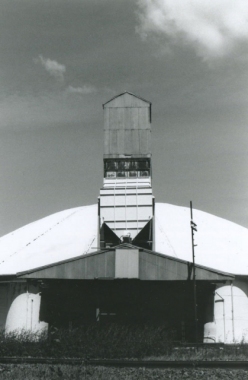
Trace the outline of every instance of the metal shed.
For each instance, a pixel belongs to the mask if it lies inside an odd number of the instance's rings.
[[[174,258],[125,243],[113,248],[100,251],[72,259],[17,274],[18,278],[25,279],[30,283],[38,285],[41,293],[40,319],[52,325],[63,327],[95,322],[106,323],[112,322],[121,323],[165,323],[176,331],[180,340],[181,329],[182,323],[185,327],[188,340],[192,339],[194,323],[193,290],[192,275],[192,263]],[[225,283],[234,279],[233,275],[197,265],[196,269],[199,325],[199,339],[203,339],[203,325],[213,320],[213,292],[217,283]]]

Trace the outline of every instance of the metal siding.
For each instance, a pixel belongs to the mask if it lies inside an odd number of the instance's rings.
[[[133,221],[137,221],[137,208],[135,205],[134,207],[130,207],[125,210],[127,210],[126,214],[127,216],[127,220]]]
[[[152,194],[150,195],[144,194],[146,195],[139,195],[138,198],[138,205],[144,205],[148,206],[146,205],[152,206],[153,203],[152,198],[153,200]]]
[[[132,143],[133,152],[138,154],[142,154],[147,153],[147,150],[144,150],[141,145],[140,143],[139,134],[139,130],[132,130],[132,137],[131,135],[132,141],[131,139]]]
[[[81,279],[81,280],[98,278],[112,278],[116,277],[129,278],[140,278],[140,280],[171,281],[189,280],[189,263],[166,257],[157,254],[139,250],[135,248],[125,249],[117,248],[116,251],[112,250],[82,257],[73,261],[61,263],[45,268],[38,269],[32,273],[27,273],[19,276],[23,278],[49,279]],[[196,266],[196,280],[219,281],[232,280],[233,276],[223,273],[210,270],[207,268]],[[0,327],[2,322],[5,309],[5,294],[7,298],[7,289],[5,293],[0,285]],[[122,232],[122,236],[125,231],[125,228]]]
[[[152,206],[147,207],[141,206],[140,205],[137,209],[138,213],[138,220],[145,220],[149,221],[149,219],[151,219],[153,215],[153,211]]]
[[[8,310],[8,290],[9,284],[0,284],[0,327],[1,329],[5,328],[5,326]]]
[[[95,260],[96,262],[95,256],[96,255],[89,257],[87,261],[87,268],[86,279],[91,279],[95,277],[97,277],[96,274],[96,265]]]
[[[130,128],[137,130],[139,129],[139,108],[129,108],[130,122],[129,121]]]
[[[106,114],[104,117],[104,130],[121,130],[125,129],[146,130],[144,129],[151,130],[151,125],[149,119],[149,114],[148,109],[135,108],[131,108],[127,107],[128,108],[110,108],[105,110]]]
[[[120,208],[116,208],[115,211],[115,219],[116,221],[121,220],[126,220],[126,214],[125,210],[126,211],[125,207],[118,207]]]
[[[150,146],[150,135],[151,131],[150,114],[150,104],[129,94],[123,94],[123,95],[114,99],[104,107],[104,153],[107,155],[131,154],[142,155],[150,154],[151,151]]]
[[[104,129],[109,130],[117,130],[124,129],[125,125],[124,123],[125,117],[125,109],[123,108],[110,108],[106,110],[106,111],[108,115],[108,118],[104,119],[106,120],[107,124],[104,124]]]
[[[140,252],[140,280],[165,280],[169,281],[182,280],[188,280],[188,263],[175,260],[141,251]],[[227,275],[219,273],[213,272],[204,268],[196,267],[196,280],[217,281],[227,279],[231,279],[231,277]]]
[[[137,196],[135,195],[131,195],[127,194],[126,199],[126,201],[127,205],[131,206],[135,206],[137,203]]]
[[[122,154],[135,155],[146,155],[151,153],[151,144],[150,139],[151,133],[149,130],[129,129],[124,129],[104,130],[104,153],[107,154],[118,155]]]
[[[115,209],[113,208],[101,208],[101,217],[102,221],[115,221]]]
[[[105,276],[108,278],[114,278],[115,274],[115,253],[114,251],[110,251],[105,253]]]
[[[145,129],[149,130],[151,129],[150,118],[150,108],[139,108],[138,111],[138,118],[139,116],[138,125],[138,129],[147,130]]]
[[[110,109],[106,108],[105,110],[104,108],[104,131],[105,133],[107,129],[108,131],[110,124]]]
[[[123,182],[119,179],[112,182],[104,182],[104,187],[100,192],[100,219],[102,224],[105,221],[108,225],[119,237],[123,235],[123,229],[129,230],[134,228],[136,229],[131,231],[131,237],[134,238],[144,226],[153,216],[153,200],[152,191],[149,181],[141,182],[139,178],[133,179],[135,180],[125,179]],[[117,183],[122,183],[122,188],[117,188],[115,187]],[[138,186],[143,186],[143,184],[148,187],[142,188]]]
[[[140,268],[140,279],[143,280],[155,280],[157,276],[156,259],[154,260],[149,253],[142,251],[144,252],[140,252],[139,266]]]
[[[109,277],[114,277],[115,271],[115,260],[114,251],[111,251],[99,254],[81,258],[73,261],[59,264],[53,266],[38,270],[32,273],[27,274],[21,277],[30,278],[40,278],[44,279],[48,278],[69,279],[93,279],[97,277],[102,277],[100,278]]]
[[[207,270],[203,268],[200,269],[196,267],[196,280],[206,280],[204,279],[211,280],[211,279],[214,280],[216,279],[221,280],[223,278],[221,275],[217,275],[219,274]]]
[[[142,155],[146,155],[151,153],[151,130],[131,129],[116,129],[112,130],[104,130],[104,154],[127,154]]]
[[[151,131],[147,129],[143,130],[140,129],[138,132],[139,133],[139,137],[140,151],[142,153],[151,153]]]
[[[112,199],[112,204],[115,204],[115,206],[125,206],[126,202],[126,198],[125,195],[122,195],[118,196],[113,199],[113,196]]]
[[[104,196],[100,198],[100,204],[101,208],[103,206],[112,206],[113,204],[113,197],[111,196]]]
[[[117,153],[118,151],[118,141],[119,143],[118,135],[118,131],[116,130],[110,130],[108,134],[108,139],[109,137],[108,144],[108,152],[112,154],[113,153]]]
[[[125,129],[126,126],[124,122],[125,118],[125,108],[119,108],[115,109],[111,109],[111,115],[112,115],[116,114],[117,118],[117,122],[114,126],[113,122],[115,120],[113,119],[111,127],[114,129],[118,129],[121,130]]]
[[[139,278],[139,250],[137,249],[116,249],[115,254],[115,278]]]
[[[117,150],[114,152],[111,151],[111,153],[120,154],[127,153],[129,153],[125,151],[125,138],[126,132],[123,128],[123,130],[118,130],[117,133]],[[112,148],[111,146],[110,149]]]

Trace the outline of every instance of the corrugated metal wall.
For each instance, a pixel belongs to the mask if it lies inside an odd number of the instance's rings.
[[[22,274],[21,278],[52,279],[83,279],[88,280],[98,278],[116,278],[116,254],[114,249],[112,250],[86,255],[63,263],[59,263],[49,267],[39,268],[31,273]],[[188,281],[192,284],[192,268],[190,263],[180,260],[140,249],[131,246],[127,247],[121,246],[115,250],[122,249],[123,255],[127,254],[128,256],[125,266],[128,268],[132,265],[137,268],[137,257],[139,258],[138,269],[138,277],[140,280],[159,281]],[[202,267],[196,266],[196,280],[219,281],[232,280],[234,276],[223,273]],[[124,258],[119,260],[118,269],[121,262]],[[126,273],[128,273],[129,269],[126,268]],[[137,271],[135,268],[135,274]]]
[[[5,327],[6,319],[8,311],[9,302],[8,301],[8,294],[9,294],[8,290],[9,284],[0,284],[0,329],[6,328]]]
[[[104,107],[104,151],[105,157],[110,157],[114,155],[121,155],[125,154],[142,156],[151,154],[151,126],[150,117],[151,107],[150,103],[136,97],[130,94],[126,93],[105,104]]]

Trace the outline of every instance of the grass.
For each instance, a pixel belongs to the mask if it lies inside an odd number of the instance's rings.
[[[184,379],[195,380],[202,379],[206,380],[233,379],[240,380],[247,379],[248,375],[248,371],[242,370],[204,369],[182,369],[178,370],[174,369],[157,369],[135,368],[111,368],[88,366],[72,366],[66,365],[56,366],[40,364],[40,365],[23,365],[8,365],[0,366],[0,376],[1,380],[36,380],[40,379],[59,380],[107,380],[133,380],[137,379],[144,380],[159,380],[164,379],[177,380]]]
[[[88,358],[111,359],[131,359],[166,360],[248,360],[248,345],[243,344],[232,346],[227,345],[222,346],[184,347],[185,346],[177,347],[173,343],[173,333],[165,326],[143,325],[99,325],[93,324],[70,330],[60,329],[50,329],[49,333],[43,333],[40,336],[23,331],[6,334],[2,330],[0,333],[0,356],[4,357],[43,357],[66,358],[79,358],[83,360]]]
[[[150,325],[128,326],[115,325],[103,326],[95,325],[85,326],[68,331],[63,329],[51,329],[48,334],[36,335],[24,331],[7,334],[0,332],[0,356],[23,357],[44,357],[81,358],[82,362],[88,358],[103,358],[116,359],[120,358],[133,359],[168,360],[248,360],[248,345],[224,346],[184,347],[176,347],[173,343],[173,335],[166,326],[154,326]],[[59,380],[105,380],[158,379],[182,380],[187,379],[191,380],[206,379],[210,380],[225,379],[234,379],[241,380],[248,378],[248,371],[242,370],[212,369],[181,369],[127,368],[117,368],[86,365],[18,364],[0,364],[0,380],[36,380],[40,379]]]
[[[25,332],[25,331],[6,334],[2,331],[0,334],[0,356],[26,356],[40,357],[91,358],[140,358],[151,355],[162,355],[168,353],[171,348],[171,340],[170,335],[166,326],[154,326],[146,325],[140,326],[113,325],[115,324],[101,326],[95,324],[80,327],[69,331],[62,329],[51,329],[48,334],[45,333],[39,336]]]

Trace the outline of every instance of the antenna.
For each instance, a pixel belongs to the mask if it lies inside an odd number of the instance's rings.
[[[196,284],[196,279],[195,260],[195,253],[194,249],[196,245],[194,243],[194,232],[197,232],[197,226],[195,222],[194,224],[193,217],[193,208],[192,201],[190,201],[190,214],[191,218],[190,223],[191,231],[192,249],[193,269],[193,289],[194,305],[194,309],[195,329],[195,342],[197,342],[198,338],[198,327],[197,308],[197,303]]]

